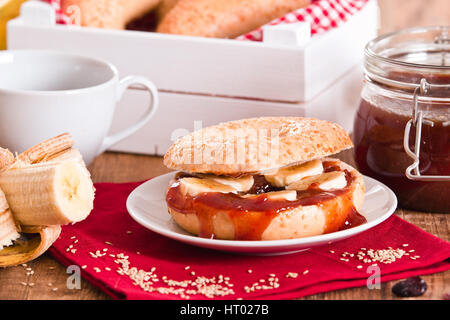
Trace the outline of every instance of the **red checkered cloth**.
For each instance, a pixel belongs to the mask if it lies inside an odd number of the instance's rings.
[[[56,23],[61,24],[70,24],[70,20],[62,11],[61,6],[60,4],[61,0],[40,0],[47,3],[48,3],[54,8],[56,15]]]
[[[287,14],[280,18],[276,19],[266,25],[275,25],[302,22],[309,22],[311,26],[311,35],[321,34],[333,28],[337,27],[349,19],[354,14],[363,8],[370,0],[321,0],[317,1],[313,1],[310,5]],[[262,27],[258,29],[237,38],[239,40],[262,41],[263,37]]]
[[[307,7],[296,10],[270,22],[266,25],[275,25],[299,22],[309,22],[311,25],[311,35],[321,34],[333,28],[337,27],[346,21],[354,14],[363,8],[367,2],[372,0],[312,0],[312,3]],[[55,8],[57,23],[62,24],[71,24],[71,19],[61,11],[60,0],[40,0],[51,4]],[[239,40],[262,41],[263,36],[262,27],[258,29],[237,38]]]

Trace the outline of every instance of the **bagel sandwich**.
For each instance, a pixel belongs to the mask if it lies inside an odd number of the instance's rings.
[[[199,237],[233,240],[274,240],[300,238],[334,232],[356,226],[366,222],[360,212],[364,199],[364,183],[362,175],[351,166],[330,156],[353,146],[351,139],[341,126],[326,121],[310,118],[290,117],[262,117],[228,122],[198,130],[177,140],[164,155],[164,163],[167,167],[178,171],[168,187],[166,201],[169,213],[181,228]]]

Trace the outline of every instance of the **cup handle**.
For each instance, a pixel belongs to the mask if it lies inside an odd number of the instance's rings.
[[[109,136],[105,137],[101,146],[99,153],[100,154],[113,145],[131,135],[143,127],[152,117],[155,113],[158,107],[159,101],[158,95],[158,91],[155,85],[147,79],[141,76],[128,76],[120,80],[118,87],[117,96],[117,102],[121,99],[124,93],[130,86],[134,84],[138,84],[142,86],[149,92],[151,97],[151,101],[145,113],[139,121],[127,128],[121,131]]]

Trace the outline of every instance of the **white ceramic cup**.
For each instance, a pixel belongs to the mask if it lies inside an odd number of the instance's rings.
[[[116,143],[134,133],[146,124],[154,114],[158,105],[158,95],[156,87],[146,78],[138,76],[128,76],[119,81],[117,69],[113,65],[98,59],[60,52],[36,50],[18,50],[16,51],[0,51],[0,146],[19,153],[40,142],[64,132],[69,132],[73,137],[86,163],[89,164],[98,155]],[[149,91],[152,101],[140,120],[121,131],[112,135],[108,135],[117,102],[130,85],[138,85]]]

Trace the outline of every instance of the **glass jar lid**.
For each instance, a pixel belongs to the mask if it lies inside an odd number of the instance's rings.
[[[450,26],[437,26],[435,27],[410,28],[380,36],[369,42],[365,49],[365,71],[366,79],[377,83],[387,89],[396,90],[406,93],[413,93],[425,79],[428,91],[428,97],[450,99]]]

